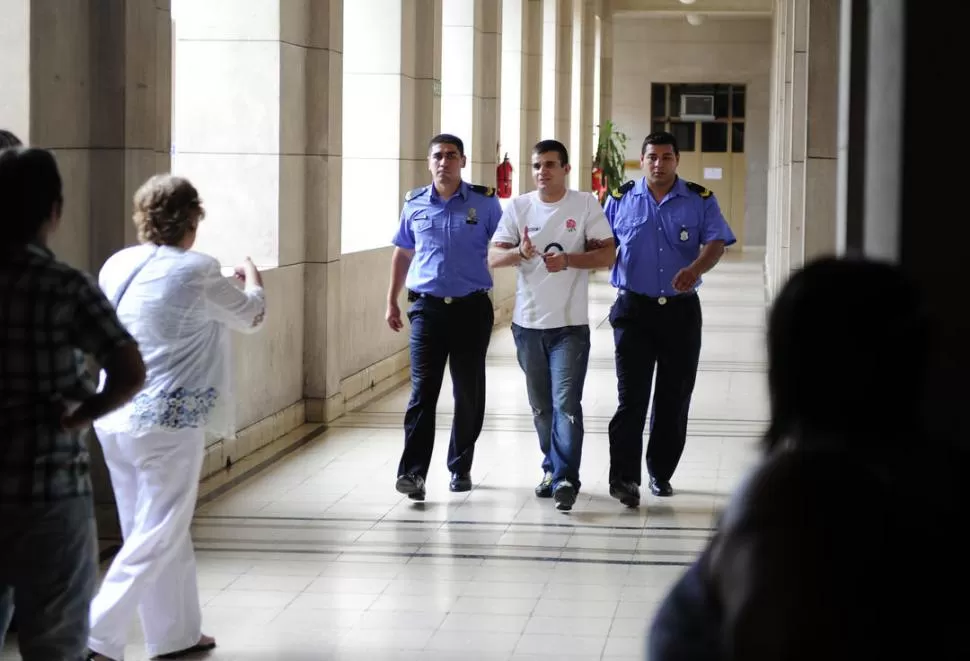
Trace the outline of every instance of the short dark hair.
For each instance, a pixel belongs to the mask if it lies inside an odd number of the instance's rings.
[[[0,129],[0,149],[22,146],[22,141],[13,133],[5,129]]]
[[[51,217],[55,207],[63,202],[62,180],[55,159],[49,151],[33,148],[11,147],[0,151],[0,223],[7,241],[12,245],[24,245],[35,239],[44,223]]]
[[[465,156],[463,141],[455,135],[442,133],[435,136],[429,141],[428,151],[430,152],[434,145],[438,145],[449,144],[455,146],[461,156]]]
[[[533,149],[533,154],[536,155],[553,151],[558,153],[560,162],[562,166],[566,166],[568,163],[568,153],[566,148],[560,141],[550,139],[538,142]]]
[[[922,386],[932,332],[925,300],[918,288],[898,266],[858,257],[827,257],[814,260],[792,275],[775,299],[769,317],[767,333],[768,373],[771,413],[765,444],[769,451],[808,431],[805,442],[834,440],[859,446],[888,446],[918,427]],[[862,295],[846,295],[845,284],[850,282]]]
[[[661,131],[648,134],[642,143],[641,152],[641,157],[645,155],[648,145],[668,145],[672,146],[674,154],[678,157],[680,153],[676,138],[673,134],[665,131]]]

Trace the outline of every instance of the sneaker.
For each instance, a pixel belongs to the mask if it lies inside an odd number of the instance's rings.
[[[425,479],[419,475],[413,474],[406,474],[398,477],[396,484],[396,490],[401,493],[406,495],[411,499],[417,501],[425,501]]]
[[[640,502],[640,497],[639,486],[632,482],[622,482],[618,481],[610,484],[609,491],[610,496],[618,500],[624,505],[630,508],[635,508],[639,506]]]
[[[546,472],[543,479],[535,489],[536,496],[542,498],[550,498],[553,494],[553,474],[550,472]]]
[[[567,480],[562,480],[555,488],[553,494],[557,510],[564,511],[570,511],[576,500],[577,493],[575,487]]]

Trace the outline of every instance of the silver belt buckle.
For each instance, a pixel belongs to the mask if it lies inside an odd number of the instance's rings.
[[[451,304],[453,300],[453,298],[451,297],[444,297],[444,299],[443,299],[445,304]]]
[[[658,304],[662,306],[666,304],[668,301],[667,297],[663,296],[662,296],[658,298]]]

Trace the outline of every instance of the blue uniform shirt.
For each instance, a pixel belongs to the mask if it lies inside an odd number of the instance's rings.
[[[411,191],[406,195],[398,230],[391,242],[396,246],[415,251],[406,279],[406,287],[416,292],[441,297],[461,297],[476,291],[492,289],[492,279],[487,266],[488,247],[502,215],[502,209],[493,188],[468,184],[462,181],[455,195],[447,201],[442,200],[432,184]]]
[[[671,191],[658,204],[649,190],[645,177],[637,181],[630,181],[611,193],[604,210],[618,244],[617,258],[612,271],[611,282],[614,287],[653,297],[678,295],[671,282],[677,273],[691,264],[698,256],[702,246],[716,240],[723,240],[726,246],[734,244],[736,240],[712,192],[699,185],[677,178]]]

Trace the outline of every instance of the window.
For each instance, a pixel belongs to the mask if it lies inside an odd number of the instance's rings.
[[[341,248],[343,254],[375,249],[387,246],[396,230],[404,191],[400,190],[401,166],[401,2],[382,0],[356,0],[344,6],[343,22],[345,50],[343,56],[343,126]],[[385,182],[368,187],[366,210],[360,203],[360,181]],[[382,20],[374,21],[374,15],[382,15]]]
[[[702,126],[701,151],[707,153],[723,153],[728,151],[728,124],[721,122],[704,122]]]
[[[733,85],[731,90],[732,104],[731,116],[735,119],[743,119],[745,116],[745,95],[746,93],[745,86],[741,85]]]
[[[736,122],[732,124],[732,153],[744,153],[744,136],[745,124],[742,122]]]
[[[679,150],[689,152],[695,151],[696,147],[695,143],[696,125],[694,122],[670,122],[670,131],[675,137],[677,141]]]
[[[651,91],[651,116],[655,119],[666,118],[668,115],[666,105],[666,100],[667,86],[663,84],[653,83]]]
[[[682,151],[697,151],[697,125],[700,124],[700,151],[711,153],[744,153],[745,85],[724,83],[652,83],[651,88],[651,131],[664,130],[665,124],[675,136]],[[697,122],[679,121],[681,98],[686,94],[713,96],[713,110],[714,120]]]

